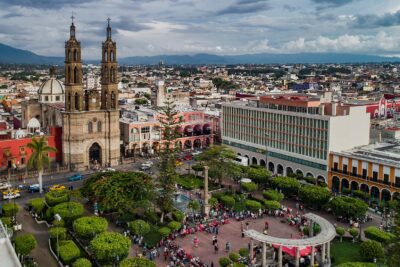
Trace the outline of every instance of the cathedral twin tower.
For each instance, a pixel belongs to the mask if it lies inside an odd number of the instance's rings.
[[[81,57],[81,44],[76,38],[76,30],[73,20],[70,29],[70,38],[65,44],[65,110],[63,113],[63,153],[64,165],[69,166],[73,170],[97,169],[106,166],[114,166],[118,164],[120,156],[119,147],[120,134],[119,129],[118,88],[118,67],[116,59],[116,44],[112,39],[111,34],[110,19],[108,19],[107,34],[106,40],[102,44],[101,79],[101,94],[97,89],[88,90],[84,90],[83,85],[83,75]]]

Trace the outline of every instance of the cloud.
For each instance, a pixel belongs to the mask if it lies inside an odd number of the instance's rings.
[[[216,13],[218,14],[217,15],[240,14],[253,13],[261,11],[270,9],[270,7],[267,0],[240,0],[235,3],[226,7]]]
[[[356,15],[351,17],[350,25],[360,28],[365,28],[388,27],[400,25],[400,10],[395,11],[397,12],[391,13],[387,13],[380,15],[370,14],[360,15]]]
[[[96,0],[8,0],[10,1],[5,1],[1,4],[13,6],[19,6],[36,8],[41,9],[58,9],[65,6],[73,6],[88,2],[95,1]]]
[[[321,10],[329,8],[334,8],[343,6],[359,0],[312,0],[316,5],[317,3],[317,10]]]

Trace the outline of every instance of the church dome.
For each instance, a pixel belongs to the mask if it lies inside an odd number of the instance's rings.
[[[61,81],[56,79],[55,74],[55,69],[53,66],[50,70],[50,79],[49,79],[44,82],[43,82],[38,91],[39,97],[39,102],[44,103],[50,103],[63,102],[64,100],[64,86]]]

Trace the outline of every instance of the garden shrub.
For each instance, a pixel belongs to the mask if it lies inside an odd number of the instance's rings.
[[[129,259],[125,259],[121,262],[119,266],[122,267],[156,267],[156,264],[152,261],[144,257],[136,257]]]
[[[237,253],[233,252],[229,254],[229,259],[233,262],[238,262],[240,257],[241,256]]]
[[[387,244],[396,237],[395,236],[395,235],[391,233],[389,233],[379,229],[379,228],[372,226],[365,228],[364,231],[365,237],[367,237],[369,239],[377,241],[382,243]]]
[[[35,238],[33,235],[33,234],[28,233],[26,234],[19,235],[15,237],[15,250],[17,254],[24,255],[24,256],[27,255],[36,247],[37,243]]]
[[[224,195],[225,196],[221,196],[220,200],[223,204],[224,206],[229,207],[233,207],[235,204],[235,200],[232,196]]]
[[[281,189],[284,194],[288,196],[292,196],[297,195],[300,187],[300,185],[299,181],[294,178],[288,177],[274,177],[276,178],[272,179],[272,185],[276,188]]]
[[[249,254],[249,249],[244,247],[242,248],[240,248],[239,251],[239,255],[243,257],[247,257]]]
[[[30,200],[29,203],[34,211],[37,213],[41,213],[44,209],[46,206],[45,202],[44,202],[43,198],[34,198]]]
[[[131,246],[131,240],[123,235],[119,233],[115,232],[103,232],[96,236],[90,243],[93,253],[96,259],[100,262],[104,264],[109,264],[115,261],[115,258],[118,257],[121,261],[128,256],[128,253]]]
[[[241,183],[241,187],[244,191],[249,192],[253,192],[257,190],[258,189],[258,185],[252,182],[248,183]]]
[[[149,232],[150,230],[150,225],[146,222],[142,220],[135,220],[129,224],[129,227],[132,233],[136,235],[143,236]]]
[[[47,204],[52,207],[57,205],[58,204],[62,203],[67,202],[69,201],[69,197],[68,192],[67,190],[52,190],[54,191],[50,191],[45,194],[45,199]]]
[[[299,193],[299,197],[300,199],[306,206],[316,208],[320,208],[328,203],[331,197],[331,192],[327,189],[322,187],[316,186],[304,186],[300,188]]]
[[[253,200],[246,200],[245,203],[246,208],[254,212],[259,211],[262,207],[261,203],[257,201]]]
[[[366,261],[371,262],[375,259],[379,261],[383,259],[384,257],[384,249],[382,245],[378,242],[374,240],[368,240],[363,242],[360,246],[360,254],[362,258]]]
[[[278,201],[279,202],[283,200],[284,196],[284,194],[272,189],[267,189],[269,190],[263,191],[263,195],[265,199],[274,201]]]
[[[108,227],[108,223],[106,219],[102,217],[92,216],[88,217],[83,217],[76,219],[73,223],[73,227],[74,231],[78,236],[79,238],[88,239],[94,238],[94,236],[98,234],[106,231]]]
[[[161,235],[163,237],[167,237],[171,232],[170,228],[166,227],[162,227],[158,229],[158,231]]]
[[[18,211],[19,210],[19,206],[17,204],[9,203],[5,203],[7,204],[3,204],[2,211],[3,209],[3,214],[1,214],[5,217],[11,217],[15,215]]]
[[[169,227],[172,231],[176,231],[180,229],[181,227],[181,223],[174,221],[170,221],[172,222],[168,223],[168,229]]]
[[[63,227],[52,227],[51,229],[50,227],[49,233],[50,239],[54,239],[54,240],[58,238],[58,240],[63,240],[67,239],[67,229]]]
[[[80,257],[81,255],[80,250],[76,244],[71,240],[62,240],[64,241],[59,241],[58,253],[61,261],[65,264],[70,264]]]
[[[273,211],[278,210],[281,206],[281,205],[278,201],[270,200],[265,200],[264,203],[265,208],[268,210]]]
[[[185,216],[183,212],[179,211],[173,211],[172,214],[172,216],[174,220],[179,222],[182,223],[184,219],[184,215]]]
[[[92,267],[92,264],[88,259],[84,258],[81,258],[77,259],[74,263],[73,261],[72,267]]]
[[[64,220],[67,225],[71,225],[73,221],[82,216],[84,211],[83,205],[79,203],[75,202],[66,202],[56,205],[53,209],[53,213],[55,214],[59,214],[63,220]]]
[[[226,267],[230,265],[231,264],[231,260],[229,258],[225,257],[221,257],[219,260],[219,263],[221,267]]]
[[[0,220],[2,221],[3,225],[8,227],[12,227],[12,224],[11,217],[1,217]]]

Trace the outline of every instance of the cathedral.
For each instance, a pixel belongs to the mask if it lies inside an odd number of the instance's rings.
[[[81,44],[76,38],[76,30],[73,20],[70,29],[70,38],[65,44],[65,80],[64,84],[65,92],[65,109],[62,114],[63,135],[62,133],[63,159],[63,164],[69,166],[71,170],[85,170],[89,168],[97,168],[101,166],[114,166],[119,164],[120,156],[120,141],[119,118],[118,95],[118,86],[117,77],[118,69],[116,57],[116,44],[112,39],[111,33],[110,20],[108,20],[108,24],[106,32],[106,39],[102,44],[101,79],[101,92],[95,89],[88,89],[84,90],[83,83],[83,77],[81,57]]]

